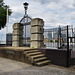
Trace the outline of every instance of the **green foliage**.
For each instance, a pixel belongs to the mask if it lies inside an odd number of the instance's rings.
[[[55,40],[55,42],[58,42],[58,40]]]
[[[3,0],[0,0],[0,7],[2,7],[4,3],[3,4]]]
[[[50,42],[53,42],[53,40],[50,40]]]
[[[0,31],[2,27],[3,29],[6,25],[6,15],[7,13],[6,12],[8,7],[8,15],[10,16],[12,12],[11,13],[11,9],[9,9],[9,6],[5,5],[4,6],[3,0],[0,0]]]
[[[34,48],[34,47],[35,46],[31,47]]]

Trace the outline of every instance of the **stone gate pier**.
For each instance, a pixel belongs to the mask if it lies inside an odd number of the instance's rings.
[[[37,18],[33,18],[35,19],[32,19],[30,24],[31,26],[30,32],[31,34],[30,39],[31,43],[30,41],[30,47],[33,48],[43,48],[44,47],[44,43],[43,40],[44,42],[44,37],[43,32],[44,34],[44,27],[43,29],[44,23],[43,19]],[[13,37],[12,41],[13,39],[12,46],[15,47],[22,47],[23,45],[23,25],[20,23],[14,23],[13,28]]]
[[[20,23],[14,23],[13,28],[13,32],[12,45],[14,47],[19,47],[23,46],[23,25]]]
[[[37,18],[34,19],[32,19],[31,22],[31,45],[30,43],[31,48],[40,48],[44,47],[44,41],[43,43],[44,37],[43,32],[44,34],[44,27],[43,29],[44,23],[43,19]]]

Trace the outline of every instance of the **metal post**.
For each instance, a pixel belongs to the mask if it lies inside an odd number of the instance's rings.
[[[74,37],[73,34],[73,27],[72,30],[72,37]]]
[[[61,48],[61,29],[59,25],[59,34],[60,46]]]
[[[6,17],[6,45],[7,43],[7,39],[8,27],[8,8],[7,6]]]
[[[57,46],[59,50],[59,27],[58,29],[58,37]]]
[[[69,50],[69,41],[68,30],[68,24],[67,27],[67,67],[69,67],[69,61],[70,57]]]
[[[7,10],[6,21],[6,35],[8,32],[8,8],[7,6]]]
[[[54,34],[55,36],[54,31],[54,27],[53,30],[53,38],[54,36],[53,44],[53,48],[54,46],[55,39]]]
[[[28,4],[29,3],[24,3],[25,7],[25,16],[27,16],[27,10],[28,6],[27,8]],[[25,47],[26,45],[26,24],[25,26]]]
[[[49,41],[50,43],[49,37],[48,35],[48,48],[49,46]],[[48,30],[48,34],[49,36],[49,32]]]
[[[26,24],[25,26],[25,47],[26,45]]]
[[[26,2],[24,3],[23,3],[25,11],[24,17],[20,20],[20,23],[24,25],[24,35],[23,33],[24,37],[24,41],[25,39],[24,43],[26,46],[26,26],[31,24],[30,23],[29,21],[28,23],[29,18],[31,21],[32,18],[27,15],[27,11],[28,7],[29,4]]]

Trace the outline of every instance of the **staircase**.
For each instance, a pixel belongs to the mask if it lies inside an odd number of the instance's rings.
[[[50,64],[50,60],[47,60],[47,56],[46,58],[45,55],[41,52],[37,50],[26,50],[24,51],[24,55],[26,55],[26,56],[31,63],[32,64],[36,66],[42,66]]]

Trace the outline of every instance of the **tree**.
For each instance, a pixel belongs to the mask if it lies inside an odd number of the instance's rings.
[[[5,5],[3,1],[4,0],[0,0],[0,30],[6,26],[6,16],[7,12],[6,14],[7,10],[8,7],[8,15],[10,16],[12,12],[11,13],[11,9],[9,9],[9,6]]]

